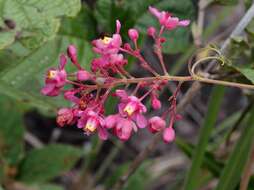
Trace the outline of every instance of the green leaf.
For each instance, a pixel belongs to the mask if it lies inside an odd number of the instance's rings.
[[[0,32],[0,42],[3,41],[4,43],[0,47],[3,48],[10,44],[14,41],[16,36],[29,48],[34,48],[38,47],[42,44],[48,40],[53,38],[58,30],[60,25],[60,17],[65,16],[69,16],[73,17],[79,12],[81,5],[81,0],[74,0],[70,1],[66,0],[53,0],[55,1],[47,0],[42,1],[30,0],[1,0],[0,5],[0,16],[2,21],[6,19],[14,24],[12,28],[7,26],[2,22],[0,22],[2,28],[11,32],[7,38],[3,36],[3,32]]]
[[[82,152],[81,150],[68,145],[62,145],[50,145],[44,148],[40,149],[33,150],[28,153],[26,157],[21,163],[19,171],[18,179],[22,181],[27,183],[31,183],[44,182],[53,178],[65,172],[70,170],[81,156]]]
[[[11,31],[12,32],[0,32],[0,49],[3,49],[13,43],[15,39],[15,32]]]
[[[149,173],[147,171],[147,167],[149,163],[147,162],[145,163],[143,163],[138,169],[129,179],[124,190],[143,190],[147,189],[144,187],[149,183],[150,177]]]
[[[244,0],[245,5],[246,9],[249,9],[250,8],[252,4],[252,0]]]
[[[203,126],[202,125],[201,131],[199,137],[198,143],[195,149],[191,167],[186,179],[185,186],[184,190],[193,190],[197,188],[198,176],[199,176],[200,168],[201,167],[204,160],[205,151],[208,144],[209,138],[216,123],[217,117],[220,107],[225,91],[225,87],[221,86],[215,86],[212,92],[212,94],[209,103],[208,109]]]
[[[114,172],[109,176],[107,178],[105,182],[105,184],[108,189],[112,188],[115,183],[116,183],[120,176],[121,176],[125,173],[124,172],[128,170],[130,164],[129,163],[125,163],[123,164],[122,164],[116,168]]]
[[[166,53],[171,53],[173,54],[185,51],[189,44],[190,33],[190,29],[188,28],[180,28],[175,30],[167,32],[166,32],[164,36],[167,40],[163,47],[163,52]],[[181,19],[190,19],[190,20],[194,18],[194,13],[195,13],[193,5],[191,1],[187,0],[181,0],[175,1],[167,0],[163,0],[158,3],[154,4],[155,7],[161,10],[168,11],[170,12]],[[144,34],[145,34],[148,27],[151,26],[156,26],[156,28],[159,28],[159,24],[156,18],[154,18],[147,10],[138,20],[135,27],[136,27]]]
[[[254,116],[253,118],[254,110],[254,106],[250,112],[250,116],[247,124],[243,130],[240,138],[235,146],[233,151],[227,161],[227,163],[223,170],[218,184],[215,190],[235,189],[239,183],[241,178],[242,172],[244,168],[246,162],[249,156],[248,156],[253,142],[254,130],[253,124],[254,122]]]
[[[224,5],[234,5],[238,4],[239,1],[237,0],[214,0],[214,3],[218,3]]]
[[[32,185],[31,188],[35,190],[63,190],[63,187],[59,186],[60,185],[50,184],[39,184],[37,185]]]
[[[150,176],[148,172],[147,174],[147,169],[151,162],[147,161],[143,163],[132,176],[130,176],[126,185],[123,189],[124,190],[140,190],[145,189],[145,186],[148,182],[149,184]],[[125,163],[120,166],[116,168],[116,169],[111,176],[106,179],[106,187],[110,189],[116,183],[120,176],[122,176],[128,169],[130,164],[129,163]]]
[[[65,52],[68,45],[73,44],[77,47],[78,51],[78,56],[80,63],[84,68],[89,69],[89,64],[93,56],[90,44],[82,39],[75,37],[64,35],[65,36],[59,35],[53,40],[48,42],[38,49],[31,51],[29,55],[23,59],[14,67],[5,70],[5,74],[0,77],[0,87],[8,89],[6,92],[1,90],[1,93],[7,93],[14,98],[21,98],[27,102],[32,104],[39,108],[43,108],[53,110],[61,106],[68,106],[67,102],[61,97],[51,98],[53,97],[45,97],[40,94],[40,90],[44,84],[44,76],[47,69],[51,67],[57,67],[58,63],[58,59],[61,52]],[[74,67],[68,62],[67,67],[68,71],[69,70]],[[34,101],[39,102],[37,106]],[[17,94],[23,95],[21,97],[16,95]],[[13,92],[14,94],[10,93]]]
[[[248,66],[244,67],[238,67],[234,66],[234,68],[235,68],[241,73],[254,84],[254,68],[251,68],[249,64]]]
[[[10,165],[10,166],[17,165],[23,155],[23,139],[24,129],[22,125],[23,125],[22,115],[19,111],[16,106],[17,102],[11,100],[5,96],[0,96],[0,118],[1,122],[0,133],[0,162],[4,162],[1,165],[3,164]]]
[[[215,159],[213,154],[207,151],[206,151],[204,155],[203,163],[202,164],[202,168],[207,168],[213,175],[217,177],[220,175],[221,169],[223,167],[223,163],[220,162]],[[176,141],[177,146],[182,150],[185,155],[192,159],[194,154],[193,154],[196,148],[197,147],[193,145],[184,141],[183,139],[179,138],[177,138]]]
[[[76,17],[72,18],[64,18],[61,24],[61,27],[59,33],[62,35],[66,35],[76,37],[89,41],[95,39],[97,35],[96,21],[94,17],[93,13],[89,7],[84,4],[83,4],[82,8],[78,15]]]

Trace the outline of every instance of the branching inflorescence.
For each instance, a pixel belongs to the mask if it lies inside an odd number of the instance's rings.
[[[98,56],[91,61],[91,71],[87,71],[79,64],[75,46],[71,45],[67,48],[67,55],[60,55],[60,62],[58,68],[53,68],[48,70],[45,78],[45,86],[41,89],[42,94],[49,96],[57,96],[61,93],[65,94],[63,97],[74,105],[70,108],[62,108],[58,111],[57,122],[60,127],[76,124],[78,128],[82,129],[87,136],[97,132],[100,139],[107,140],[110,131],[122,141],[128,140],[132,134],[142,128],[148,128],[152,133],[163,132],[163,139],[167,144],[175,139],[175,133],[173,127],[175,121],[181,119],[180,115],[176,113],[176,98],[182,83],[186,81],[200,80],[199,81],[214,83],[199,76],[194,73],[198,61],[190,71],[190,76],[170,76],[167,71],[163,58],[162,51],[162,45],[167,40],[161,36],[167,30],[172,30],[178,27],[184,27],[189,25],[190,20],[180,20],[169,13],[164,11],[160,12],[155,8],[149,6],[149,12],[158,19],[161,26],[159,32],[152,26],[147,29],[147,35],[151,37],[154,41],[154,53],[158,56],[163,72],[162,76],[152,67],[142,55],[137,43],[139,36],[139,32],[135,29],[129,29],[128,34],[132,44],[128,43],[123,44],[120,32],[121,25],[120,21],[116,20],[116,31],[112,37],[104,36],[103,38],[92,41],[93,50]],[[145,98],[150,99],[151,107],[155,110],[161,109],[161,103],[158,97],[158,91],[165,87],[168,81],[179,81],[177,89],[169,99],[169,107],[165,110],[161,116],[154,116],[148,119],[144,116],[148,109],[142,102]],[[152,77],[138,78],[134,77],[123,67],[129,63],[123,54],[132,56],[138,59],[138,66],[150,73]],[[106,116],[104,109],[105,103],[110,95],[119,99],[118,108],[118,113]],[[65,69],[68,58],[77,69],[77,72],[68,74]],[[126,91],[126,87],[130,84],[135,84],[136,87],[132,93]],[[136,97],[137,91],[146,91],[141,97]],[[71,83],[72,89],[65,90],[64,87]]]

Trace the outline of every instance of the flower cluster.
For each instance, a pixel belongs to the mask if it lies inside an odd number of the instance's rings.
[[[179,84],[177,89],[169,99],[169,107],[164,110],[162,116],[152,116],[150,119],[145,116],[148,110],[144,103],[144,100],[150,100],[151,109],[157,110],[162,109],[162,105],[159,99],[159,93],[167,84],[167,79],[168,75],[161,51],[162,45],[166,40],[161,36],[165,30],[172,30],[176,28],[189,25],[189,20],[180,20],[168,12],[160,11],[153,7],[149,7],[149,12],[158,19],[161,26],[159,32],[152,26],[147,29],[147,35],[153,38],[155,42],[154,50],[160,61],[164,74],[160,75],[144,58],[138,45],[139,33],[137,29],[129,29],[128,34],[130,39],[130,43],[123,43],[120,33],[121,25],[120,21],[116,20],[116,30],[114,35],[101,38],[92,41],[93,51],[97,56],[91,61],[91,71],[86,70],[79,64],[76,47],[70,44],[67,49],[67,54],[61,54],[58,68],[52,68],[48,70],[45,79],[45,85],[40,92],[47,96],[57,96],[62,93],[65,99],[72,103],[72,107],[59,109],[57,116],[57,122],[60,127],[68,125],[77,125],[78,128],[83,130],[84,134],[89,135],[97,133],[101,140],[106,140],[110,134],[117,136],[120,140],[125,141],[129,139],[133,133],[138,131],[139,129],[148,128],[151,133],[162,132],[164,141],[168,143],[174,140],[175,134],[173,127],[175,121],[181,119],[180,115],[176,113],[176,97],[180,87]],[[129,55],[137,58],[140,67],[153,75],[152,77],[140,78],[133,77],[124,67],[128,62],[126,58]],[[119,100],[117,107],[117,113],[110,115],[105,115],[105,103],[111,95]],[[66,73],[65,66],[69,60],[78,70],[74,73]],[[126,88],[130,84],[135,84],[136,86],[132,93]],[[141,96],[136,95],[141,91],[145,93]],[[125,88],[121,88],[124,84]],[[71,87],[68,90],[67,86]]]

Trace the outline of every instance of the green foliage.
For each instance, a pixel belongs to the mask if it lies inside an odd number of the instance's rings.
[[[58,37],[53,40],[48,42],[39,48],[32,51],[27,57],[23,59],[18,63],[16,67],[7,68],[4,75],[0,79],[0,83],[6,84],[7,88],[18,90],[17,94],[18,93],[24,93],[24,97],[26,102],[35,101],[44,101],[43,105],[38,103],[36,107],[40,108],[46,105],[48,105],[47,107],[52,110],[61,105],[61,106],[66,105],[66,101],[63,101],[61,97],[50,99],[41,95],[40,94],[40,90],[43,85],[44,75],[45,71],[50,67],[57,67],[60,52],[65,52],[66,48],[69,44],[74,44],[78,47],[79,53],[79,60],[81,64],[86,68],[88,68],[87,62],[88,64],[92,57],[91,47],[89,43],[83,41],[82,39],[70,36],[62,35],[58,35]]]
[[[218,3],[224,5],[234,5],[238,4],[239,1],[237,0],[214,0],[214,3]]]
[[[19,174],[18,179],[27,183],[33,183],[44,182],[53,178],[71,169],[74,165],[81,155],[81,150],[68,145],[62,145],[50,145],[44,148],[40,149],[33,150],[28,153],[25,158],[21,163],[19,170]]]
[[[20,39],[23,44],[27,47],[32,48],[36,48],[48,40],[53,38],[56,34],[60,26],[60,17],[65,16],[74,16],[79,12],[81,4],[79,0],[74,0],[70,1],[66,0],[53,0],[55,1],[47,0],[42,1],[28,0],[1,0],[0,3],[1,7],[0,12],[1,19],[0,26],[7,32],[0,32],[0,42],[2,42],[0,48],[1,49],[9,45],[14,42],[15,38]],[[7,20],[10,24],[6,24]],[[5,21],[5,25],[4,24],[4,19]]]
[[[245,5],[246,9],[250,8],[250,6],[251,6],[253,1],[251,0],[244,0]]]
[[[218,184],[216,188],[216,190],[235,189],[239,183],[241,178],[242,173],[246,162],[249,156],[248,157],[251,147],[253,143],[254,129],[253,125],[254,121],[254,117],[251,116],[254,114],[254,106],[251,111],[251,115],[247,124],[243,130],[240,138],[234,148],[234,149],[229,158],[226,165],[223,170]]]
[[[148,172],[147,174],[147,170],[149,162],[144,162],[139,168],[130,178],[127,183],[124,189],[122,190],[141,190],[145,189],[145,185],[149,182],[150,176]],[[119,179],[119,177],[123,175],[128,169],[130,164],[129,163],[125,163],[118,167],[116,169],[111,176],[107,178],[105,183],[108,188],[111,188]]]
[[[64,189],[60,186],[51,184],[41,184],[39,185],[34,185],[30,188],[33,188],[35,190],[62,190]]]
[[[221,86],[215,86],[213,90],[209,104],[203,127],[202,126],[201,130],[198,143],[195,149],[194,154],[192,158],[192,164],[188,175],[186,180],[185,187],[186,190],[193,190],[197,188],[198,177],[202,163],[204,160],[205,153],[209,138],[212,131],[216,123],[217,117],[224,94],[225,90],[225,87]]]
[[[254,21],[252,21],[248,26],[246,29],[246,36],[244,37],[235,37],[231,40],[231,44],[229,49],[230,59],[230,64],[227,65],[229,70],[229,71],[234,72],[241,73],[241,76],[234,79],[242,82],[249,81],[254,84],[254,72],[253,70],[254,64],[253,60],[254,56]]]
[[[2,122],[0,129],[0,161],[1,165],[8,165],[13,166],[18,164],[24,153],[23,150],[23,140],[24,130],[23,126],[22,115],[16,106],[17,102],[12,101],[8,98],[5,96],[0,96],[0,100],[1,110],[0,119]]]
[[[221,169],[224,166],[223,163],[215,159],[214,155],[210,152],[206,151],[204,155],[203,162],[201,167],[204,168],[208,169],[213,175],[217,177],[220,175]],[[184,141],[183,139],[179,138],[177,138],[176,141],[176,143],[179,149],[181,149],[181,151],[191,159],[193,158],[194,152],[196,148],[197,147],[193,145]]]

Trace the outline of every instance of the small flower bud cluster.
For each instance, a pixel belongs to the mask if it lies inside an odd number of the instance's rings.
[[[45,85],[40,92],[47,96],[57,96],[62,94],[66,100],[72,103],[72,107],[59,109],[57,116],[57,122],[60,127],[68,125],[75,125],[87,135],[97,133],[100,139],[104,140],[108,139],[110,133],[123,141],[127,140],[136,132],[140,129],[147,128],[152,133],[162,132],[163,139],[167,144],[175,139],[175,132],[173,126],[175,121],[181,118],[176,112],[176,98],[180,85],[176,91],[170,98],[169,107],[164,110],[161,116],[146,117],[147,109],[144,103],[145,98],[150,100],[151,108],[157,110],[164,108],[159,98],[159,92],[164,88],[167,83],[163,78],[164,75],[160,75],[144,58],[138,45],[139,33],[137,29],[129,29],[128,33],[131,43],[123,43],[120,33],[121,23],[117,19],[116,24],[116,32],[111,36],[106,36],[92,41],[93,51],[97,56],[91,61],[91,71],[86,70],[79,64],[76,47],[73,44],[68,46],[66,55],[64,54],[60,55],[60,59],[58,68],[52,68],[47,71],[45,78]],[[190,22],[186,20],[181,21],[167,12],[161,11],[149,6],[149,11],[159,20],[161,27],[159,32],[152,26],[148,28],[147,34],[155,40],[155,52],[158,56],[164,69],[166,68],[163,61],[161,51],[161,44],[167,40],[162,37],[163,30],[172,30],[179,26],[187,26]],[[140,67],[153,75],[153,77],[141,78],[134,78],[124,67],[128,62],[126,58],[127,54],[136,58]],[[109,115],[105,115],[105,103],[110,96],[118,98],[117,113]],[[67,73],[65,69],[68,59],[78,70],[74,73]],[[131,84],[136,84],[134,91],[130,92],[120,86]],[[141,90],[145,93],[141,96],[137,96]],[[72,88],[67,89],[67,85]]]

